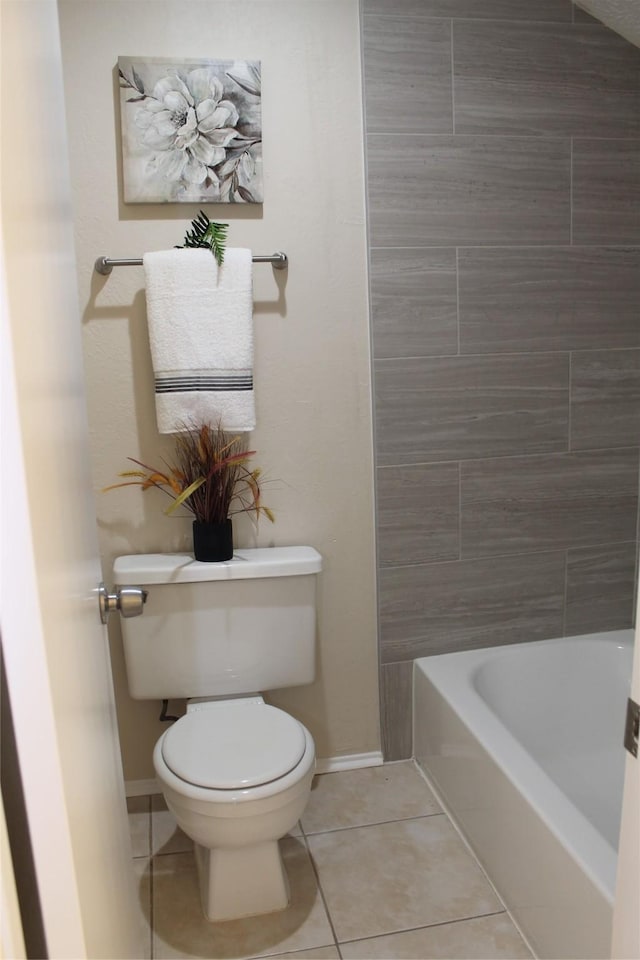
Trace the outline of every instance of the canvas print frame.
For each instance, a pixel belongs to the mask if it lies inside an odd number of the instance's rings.
[[[261,61],[118,57],[122,142],[122,166],[125,203],[263,203],[261,89]]]

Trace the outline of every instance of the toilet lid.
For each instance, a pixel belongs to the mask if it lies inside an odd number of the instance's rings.
[[[194,785],[216,789],[237,789],[262,785],[284,776],[300,762],[306,747],[304,729],[300,723],[282,710],[263,703],[236,701],[223,701],[188,713],[174,724],[167,732],[162,742],[162,756],[169,769],[183,780]]]

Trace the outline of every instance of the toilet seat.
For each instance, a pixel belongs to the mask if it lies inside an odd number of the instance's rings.
[[[162,738],[161,749],[162,757],[169,770],[182,780],[194,786],[220,790],[234,790],[260,786],[284,777],[300,763],[307,747],[304,727],[287,713],[254,698],[211,702],[185,715],[172,726]]]

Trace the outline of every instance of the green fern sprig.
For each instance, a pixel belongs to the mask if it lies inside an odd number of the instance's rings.
[[[219,266],[223,264],[228,228],[228,224],[214,222],[201,210],[198,216],[192,220],[191,229],[186,232],[183,246],[187,248],[210,248]]]

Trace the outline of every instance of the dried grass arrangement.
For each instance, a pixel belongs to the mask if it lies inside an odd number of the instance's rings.
[[[164,462],[164,470],[150,466],[132,457],[128,458],[137,468],[121,472],[122,481],[106,487],[104,491],[131,485],[140,486],[144,491],[155,487],[170,497],[171,502],[164,512],[171,516],[181,505],[190,511],[197,522],[211,524],[222,524],[235,515],[243,513],[253,514],[257,520],[263,513],[272,523],[275,519],[271,510],[262,503],[260,484],[261,469],[257,467],[251,469],[246,465],[255,454],[254,450],[247,450],[244,436],[228,434],[219,424],[187,425],[184,431],[175,436],[174,462]]]

